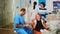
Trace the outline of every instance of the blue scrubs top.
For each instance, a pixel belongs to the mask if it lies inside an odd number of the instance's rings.
[[[19,24],[24,25],[24,17],[19,14],[17,14],[14,18],[14,30],[20,29],[22,28],[16,28],[16,24]]]

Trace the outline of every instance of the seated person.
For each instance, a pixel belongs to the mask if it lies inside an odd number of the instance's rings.
[[[46,29],[47,25],[46,27],[46,24],[42,18],[43,17],[39,14],[38,13],[35,17],[35,18],[32,22],[32,27],[34,30],[34,34],[41,34],[43,33],[39,30],[43,29]]]
[[[23,16],[25,15],[26,11],[25,7],[24,9],[23,7],[20,11],[20,13],[15,16],[14,19],[14,30],[19,34],[29,34],[24,30],[24,26],[25,28],[27,23],[28,24],[29,23],[25,21]]]

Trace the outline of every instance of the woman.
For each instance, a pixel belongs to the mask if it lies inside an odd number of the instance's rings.
[[[45,29],[47,27],[45,23],[40,14],[38,14],[34,17],[36,18],[32,21],[32,27],[34,30],[34,34],[42,34],[41,29]]]
[[[28,9],[29,13],[28,11],[29,21],[32,22],[32,21],[37,13],[38,13],[38,10],[37,1],[34,1],[32,5],[31,6],[30,5]]]
[[[45,7],[45,3],[43,2],[41,2],[40,6],[42,6],[38,9],[41,10],[47,10]]]

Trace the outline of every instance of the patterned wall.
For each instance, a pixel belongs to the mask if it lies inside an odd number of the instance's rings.
[[[12,19],[13,13],[12,9],[13,11],[12,6],[12,0],[0,0],[0,25],[1,27],[6,25],[12,23],[12,22],[13,17]]]
[[[2,24],[2,14],[3,10],[2,5],[2,0],[0,0],[0,27]]]

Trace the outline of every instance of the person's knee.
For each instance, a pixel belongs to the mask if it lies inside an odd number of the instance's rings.
[[[16,31],[19,33],[17,34],[28,34],[24,29],[20,29]]]
[[[22,32],[19,34],[29,34],[26,32]]]
[[[28,34],[26,31],[24,34]]]
[[[21,30],[20,33],[21,34],[29,34],[25,31]]]
[[[18,34],[29,34],[26,32],[18,32]]]

